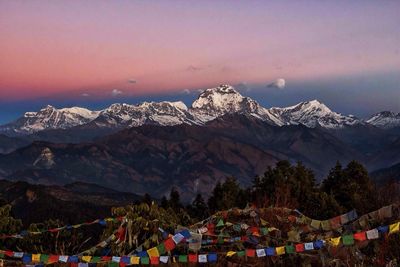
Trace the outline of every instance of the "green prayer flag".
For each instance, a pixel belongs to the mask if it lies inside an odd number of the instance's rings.
[[[4,254],[0,253],[0,258],[4,258]]]
[[[90,262],[93,263],[97,263],[101,261],[101,257],[95,256],[93,257],[92,258]]]
[[[259,230],[261,230],[261,234],[263,235],[267,235],[268,233],[268,229],[265,227],[263,227]]]
[[[108,267],[119,267],[119,263],[115,262],[109,262],[108,265]]]
[[[164,253],[166,252],[164,243],[161,243],[161,244],[157,246],[157,249],[160,255],[166,254]]]
[[[342,236],[342,241],[344,245],[353,245],[354,243],[354,238],[352,234],[348,235],[346,235]]]
[[[142,265],[143,264],[150,264],[150,260],[149,257],[141,257],[140,261]]]
[[[292,245],[287,245],[286,247],[285,245],[286,254],[291,254],[295,252],[295,247]]]
[[[49,258],[49,255],[47,254],[41,254],[40,257],[40,262],[47,263]]]
[[[222,219],[220,219],[217,224],[216,227],[220,227],[224,226],[224,223]]]
[[[241,228],[240,224],[237,224],[233,226],[233,229],[238,232],[242,231],[241,230]]]
[[[245,256],[245,251],[237,251],[236,254],[238,257],[242,257]]]
[[[188,258],[187,255],[179,255],[178,261],[182,263],[184,263],[188,262]]]

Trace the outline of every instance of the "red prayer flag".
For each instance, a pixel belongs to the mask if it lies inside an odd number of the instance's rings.
[[[57,255],[50,255],[48,261],[48,263],[54,263],[58,262],[59,258],[59,256]]]
[[[259,234],[259,230],[258,227],[251,227],[250,229],[252,234]]]
[[[73,267],[78,267],[78,263],[70,263],[70,265],[68,266]]]
[[[289,215],[288,218],[289,221],[293,223],[297,222],[296,221],[296,216],[292,215]]]
[[[14,253],[15,252],[11,251],[8,250],[4,252],[5,255],[9,257],[13,257]]]
[[[122,262],[120,262],[119,265],[119,267],[123,267],[127,266],[127,264]]]
[[[151,257],[150,259],[150,263],[153,265],[158,265],[160,263],[159,258],[160,257]]]
[[[253,249],[247,249],[246,251],[246,255],[249,257],[255,257],[256,251]]]
[[[296,244],[295,246],[296,252],[303,252],[304,250],[304,244],[300,243],[302,244]]]
[[[336,229],[340,227],[341,225],[341,216],[336,216],[338,217],[335,217],[331,219],[330,220],[330,224],[332,229]]]
[[[125,240],[125,229],[124,227],[120,227],[117,232],[116,235],[118,240],[123,241]]]
[[[174,249],[176,245],[172,238],[168,238],[168,239],[164,241],[164,244],[166,251],[170,251]]]
[[[109,262],[111,260],[111,256],[102,256],[101,259],[102,261]]]
[[[189,254],[188,256],[189,262],[196,263],[198,258],[198,255],[196,254]]]
[[[360,233],[355,233],[353,236],[355,240],[361,241],[365,241],[367,239],[366,236],[366,232],[358,232]]]

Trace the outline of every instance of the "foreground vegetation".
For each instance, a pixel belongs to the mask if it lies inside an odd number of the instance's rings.
[[[398,183],[390,183],[378,188],[373,183],[362,165],[354,161],[343,168],[338,162],[321,184],[317,184],[313,172],[300,163],[293,165],[286,161],[281,161],[274,167],[269,167],[264,174],[254,179],[250,187],[242,188],[234,177],[230,177],[216,185],[207,202],[201,195],[197,195],[191,204],[185,206],[181,203],[179,189],[173,187],[168,198],[164,197],[159,203],[151,199],[150,195],[145,195],[141,201],[125,207],[117,207],[110,210],[113,217],[126,216],[128,220],[124,242],[110,243],[110,247],[88,250],[95,255],[126,255],[138,249],[147,249],[160,243],[165,237],[165,233],[173,233],[180,225],[189,226],[214,214],[222,214],[233,207],[242,208],[251,206],[260,209],[273,207],[275,208],[296,209],[312,218],[324,220],[354,209],[360,214],[365,214],[387,205],[400,202],[400,192]],[[120,225],[120,221],[110,221],[105,228],[98,225],[90,227],[37,235],[28,235],[20,240],[11,238],[2,240],[0,249],[6,249],[36,253],[60,254],[75,255],[90,248],[111,235]],[[344,250],[340,253],[328,253],[328,258],[317,257],[307,258],[299,256],[270,259],[251,263],[255,265],[283,265],[304,264],[321,265],[328,262],[332,264],[357,263],[379,266],[400,258],[400,237],[398,233],[371,244]],[[18,233],[24,228],[21,220],[14,218],[11,211],[11,204],[0,207],[0,234]],[[62,226],[64,222],[57,220],[49,220],[39,224],[31,224],[27,230],[34,231]],[[274,219],[278,214],[265,213],[263,219],[271,226],[286,227]],[[225,263],[244,264],[243,260],[232,260],[225,258]]]

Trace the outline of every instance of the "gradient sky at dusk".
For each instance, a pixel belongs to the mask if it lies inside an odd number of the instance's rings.
[[[243,93],[253,97],[266,107],[290,105],[300,101],[318,98],[336,111],[362,116],[382,110],[400,111],[400,1],[160,1],[38,1],[0,0],[0,123],[14,119],[25,111],[36,110],[47,103],[60,107],[78,105],[94,108],[103,108],[112,102],[125,102],[134,103],[145,100],[174,100],[181,99],[188,103],[194,98],[198,88],[205,88],[223,83],[246,84],[240,87]],[[287,87],[281,90],[264,86],[280,77],[287,79]],[[189,88],[189,94],[181,92]]]

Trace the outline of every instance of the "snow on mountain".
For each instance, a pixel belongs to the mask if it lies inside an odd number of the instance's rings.
[[[400,127],[400,113],[396,113],[388,111],[384,111],[373,115],[368,119],[367,118],[366,122],[380,128],[387,129],[393,128],[396,127]]]
[[[317,100],[311,100],[313,101],[302,102],[296,105],[284,108],[271,108],[270,111],[280,116],[286,125],[293,125],[302,124],[308,127],[313,128],[319,126],[326,128],[332,129],[337,128],[342,128],[345,126],[349,126],[362,123],[363,122],[351,115],[347,116],[334,112],[325,105]]]
[[[389,128],[400,126],[400,113],[384,112],[376,114],[364,122],[351,115],[346,116],[332,111],[325,105],[317,100],[302,102],[293,106],[282,108],[275,107],[268,109],[263,107],[251,98],[243,96],[230,85],[221,85],[217,87],[204,90],[189,108],[182,102],[146,102],[136,105],[116,103],[103,110],[93,111],[83,108],[77,107],[57,109],[49,105],[37,112],[26,112],[24,116],[13,122],[0,127],[0,133],[19,134],[28,134],[49,129],[65,129],[91,122],[100,127],[111,128],[117,128],[136,127],[145,124],[154,124],[164,126],[169,126],[181,124],[196,124],[200,125],[226,114],[240,113],[257,118],[275,126],[292,125],[302,124],[310,128],[319,127],[330,129],[336,129],[359,124],[371,124],[381,128]]]
[[[187,124],[194,124],[195,122],[186,105],[182,102],[169,102],[166,101],[162,102],[145,102],[139,105],[119,104],[121,103],[113,104],[106,109],[101,111],[98,117],[94,121],[98,126],[111,127],[136,127],[145,124],[155,124],[165,126],[169,126],[186,123]]]
[[[98,116],[99,112],[97,111],[91,111],[87,109],[83,108],[77,107],[58,109],[49,105],[37,112],[26,112],[23,117],[20,118],[15,121],[5,125],[0,126],[0,131],[4,132],[8,132],[18,134],[27,134],[36,132],[48,129],[66,129],[75,126],[85,124],[91,121]]]
[[[220,85],[219,87],[207,89],[200,94],[197,100],[193,101],[192,107],[190,111],[197,120],[204,123],[226,114],[238,113],[250,115],[275,125],[282,125],[280,118],[269,112],[269,110],[261,106],[254,100],[248,97],[244,97],[231,86],[227,85]]]

